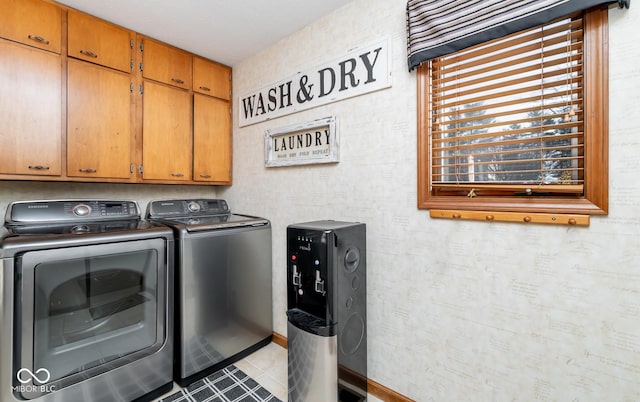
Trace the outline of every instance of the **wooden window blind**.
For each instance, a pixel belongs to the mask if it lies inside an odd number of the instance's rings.
[[[460,197],[457,207],[470,206],[474,209],[485,209],[501,197],[510,197],[509,206],[501,206],[499,210],[518,210],[536,205],[539,211],[558,210],[562,200],[584,200],[590,188],[587,180],[597,178],[590,173],[596,167],[586,160],[603,141],[593,139],[606,133],[587,134],[588,125],[592,130],[602,129],[606,118],[599,119],[599,126],[584,121],[589,112],[584,106],[600,108],[599,113],[606,110],[602,104],[605,100],[590,103],[585,101],[585,82],[596,81],[597,90],[591,94],[602,94],[607,86],[585,74],[585,20],[581,12],[555,21],[431,60],[419,67],[419,181],[427,185],[418,190],[427,196],[418,201],[424,208],[435,202],[442,209],[446,197]],[[603,69],[606,57],[591,62],[591,69]],[[590,213],[604,213],[601,206],[593,209]],[[527,203],[528,207],[517,206],[520,200]],[[541,198],[557,199],[552,202]]]

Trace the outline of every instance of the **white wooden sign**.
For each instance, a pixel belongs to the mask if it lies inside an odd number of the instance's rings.
[[[328,117],[313,121],[265,131],[265,167],[272,167],[339,162],[339,147],[337,126],[335,117]]]
[[[279,81],[238,97],[239,127],[245,126],[333,102],[364,94],[391,86],[391,76],[389,39],[387,38],[368,46],[354,49],[342,57],[303,71]]]

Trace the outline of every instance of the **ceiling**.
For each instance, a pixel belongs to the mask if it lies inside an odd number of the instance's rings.
[[[129,29],[224,64],[232,66],[284,38],[323,16],[353,0],[182,0],[57,0],[57,2],[122,26]]]

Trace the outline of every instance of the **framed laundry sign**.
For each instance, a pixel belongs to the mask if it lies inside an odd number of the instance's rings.
[[[332,116],[308,122],[265,131],[265,167],[271,167],[328,163],[334,163],[339,161],[339,142],[336,117]]]

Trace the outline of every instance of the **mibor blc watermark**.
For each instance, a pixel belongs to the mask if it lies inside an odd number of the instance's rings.
[[[14,392],[25,393],[31,392],[32,393],[47,393],[55,391],[55,385],[45,385],[51,378],[50,372],[44,368],[40,368],[33,372],[27,368],[22,368],[16,373],[16,377],[20,385],[12,387]],[[32,380],[33,380],[33,384],[27,384]]]

